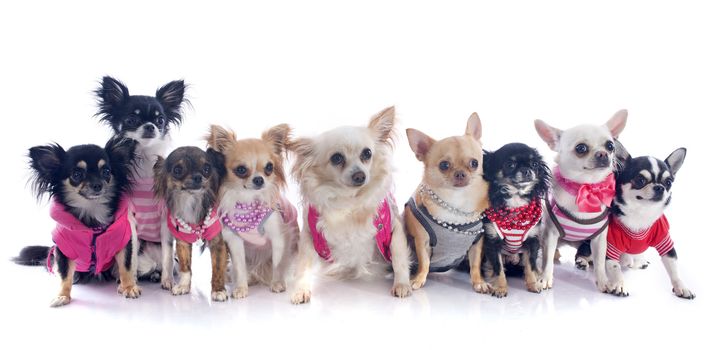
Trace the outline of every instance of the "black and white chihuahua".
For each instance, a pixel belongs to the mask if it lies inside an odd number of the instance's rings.
[[[32,184],[34,194],[40,199],[47,193],[52,201],[51,216],[58,223],[53,232],[54,247],[36,246],[25,247],[14,260],[17,264],[30,265],[42,265],[46,263],[49,269],[58,271],[61,279],[61,290],[51,303],[54,307],[68,304],[71,300],[71,286],[81,278],[93,275],[116,276],[116,264],[120,283],[117,291],[128,298],[137,298],[141,292],[135,280],[137,242],[135,228],[127,208],[127,196],[131,189],[131,172],[136,144],[135,140],[112,138],[103,148],[96,145],[80,145],[65,150],[57,144],[33,147],[29,150],[30,166],[33,172]]]
[[[155,96],[130,95],[128,88],[121,82],[109,76],[104,76],[100,86],[95,92],[99,103],[98,117],[113,128],[116,137],[129,138],[137,140],[136,154],[137,160],[133,176],[135,180],[134,193],[130,200],[134,206],[140,247],[138,262],[138,278],[148,278],[155,282],[160,281],[161,263],[160,238],[160,222],[165,221],[161,203],[152,195],[153,181],[153,167],[159,155],[164,157],[170,144],[170,128],[182,123],[182,105],[189,102],[185,97],[186,84],[181,80],[172,81],[157,90]]]
[[[489,193],[490,207],[486,212],[484,223],[484,245],[485,267],[492,267],[494,277],[492,294],[497,297],[507,296],[507,283],[503,265],[522,265],[527,291],[538,293],[543,289],[538,277],[540,270],[537,263],[540,249],[540,233],[542,208],[541,204],[548,192],[551,177],[550,170],[537,150],[521,143],[510,143],[493,152],[485,152],[483,160],[484,179],[489,182]]]

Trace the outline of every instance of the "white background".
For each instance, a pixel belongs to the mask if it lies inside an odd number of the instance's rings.
[[[3,281],[0,303],[4,342],[23,340],[35,347],[45,343],[62,347],[131,346],[144,342],[204,346],[207,341],[230,347],[272,346],[346,348],[458,346],[472,348],[483,346],[549,348],[644,346],[701,346],[708,311],[706,195],[710,68],[708,12],[700,2],[643,2],[599,1],[580,6],[565,2],[413,2],[360,1],[349,4],[306,1],[276,3],[269,1],[237,4],[125,1],[108,4],[24,1],[0,4],[0,86],[2,125],[3,242],[0,252]],[[272,124],[290,122],[297,136],[307,136],[338,125],[364,125],[371,114],[396,104],[400,133],[395,162],[396,197],[401,205],[418,184],[421,168],[407,145],[403,130],[413,126],[437,138],[463,133],[467,116],[476,110],[483,120],[483,145],[490,150],[512,141],[529,143],[552,157],[533,129],[533,120],[539,117],[562,129],[581,123],[604,123],[617,109],[629,109],[629,121],[621,139],[634,155],[648,154],[663,158],[680,145],[690,149],[674,188],[674,201],[668,213],[685,283],[699,296],[693,302],[676,298],[655,251],[645,253],[652,263],[648,270],[626,273],[631,297],[620,299],[595,292],[590,274],[574,270],[571,251],[564,250],[563,264],[556,268],[555,289],[536,295],[526,292],[520,279],[511,279],[509,297],[501,300],[473,293],[463,273],[432,276],[426,287],[404,301],[387,296],[390,281],[319,282],[311,305],[291,306],[286,294],[273,295],[264,287],[252,287],[248,299],[220,304],[210,303],[207,258],[199,258],[191,296],[173,297],[155,285],[145,286],[141,300],[122,300],[111,285],[74,287],[72,304],[57,310],[46,306],[57,291],[57,281],[39,268],[16,267],[7,260],[26,244],[49,244],[51,225],[45,201],[38,205],[29,192],[26,149],[55,140],[65,147],[82,143],[104,143],[111,133],[91,116],[97,111],[92,91],[105,73],[126,82],[132,94],[150,94],[170,80],[183,78],[191,85],[188,94],[194,108],[186,110],[184,126],[173,131],[175,146],[204,144],[199,140],[211,122],[233,127],[239,137],[255,137]]]

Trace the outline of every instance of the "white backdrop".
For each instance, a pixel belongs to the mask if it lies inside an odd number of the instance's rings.
[[[475,3],[471,2],[362,1],[345,4],[323,1],[233,3],[160,1],[87,2],[29,1],[0,4],[0,90],[4,136],[2,142],[4,200],[1,205],[6,238],[0,249],[4,279],[0,302],[3,321],[15,324],[10,339],[30,338],[32,343],[60,341],[61,346],[96,346],[85,339],[103,337],[116,346],[123,341],[199,343],[220,340],[224,346],[272,345],[329,347],[390,346],[493,345],[556,348],[637,345],[690,345],[701,339],[708,303],[707,264],[704,257],[708,240],[703,201],[708,168],[706,159],[710,88],[709,13],[701,2],[640,2],[600,1],[583,5],[564,1]],[[153,94],[156,88],[173,79],[186,79],[193,108],[186,111],[184,126],[173,131],[174,145],[204,145],[200,139],[211,122],[233,127],[239,137],[256,137],[269,126],[288,121],[298,136],[307,136],[338,125],[365,125],[369,116],[387,106],[396,104],[400,134],[395,161],[398,202],[403,203],[418,183],[421,168],[407,145],[404,129],[413,126],[436,138],[463,133],[470,112],[477,111],[482,118],[484,147],[491,150],[514,140],[539,147],[551,162],[551,154],[532,128],[535,117],[562,128],[581,123],[602,123],[621,107],[629,110],[629,122],[621,138],[631,152],[665,158],[675,147],[686,146],[690,152],[675,184],[673,205],[668,213],[685,283],[699,296],[695,301],[679,300],[670,293],[671,287],[655,251],[646,252],[652,264],[648,270],[627,273],[632,295],[623,300],[595,292],[589,275],[573,270],[570,250],[557,271],[555,289],[536,296],[525,291],[520,280],[513,279],[509,298],[498,300],[471,292],[465,275],[456,273],[433,277],[425,289],[402,301],[386,296],[389,282],[325,282],[316,288],[312,305],[291,307],[286,295],[272,295],[262,287],[252,288],[249,299],[214,306],[209,301],[207,270],[193,281],[194,291],[190,297],[174,298],[154,286],[146,286],[142,300],[126,301],[113,294],[113,286],[75,287],[73,305],[54,311],[46,306],[56,291],[56,281],[37,268],[18,268],[6,260],[26,244],[49,243],[51,226],[45,201],[38,205],[29,192],[26,149],[55,140],[65,147],[82,143],[104,143],[111,133],[92,116],[97,109],[91,92],[106,73],[122,80],[133,94]]]

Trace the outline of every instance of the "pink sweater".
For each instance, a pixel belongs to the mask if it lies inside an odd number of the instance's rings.
[[[163,201],[155,198],[153,190],[154,178],[144,178],[136,179],[131,199],[135,212],[137,234],[139,239],[156,243],[160,243],[160,235],[161,217],[165,206]]]

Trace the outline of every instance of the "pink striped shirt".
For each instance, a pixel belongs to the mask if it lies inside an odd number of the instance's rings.
[[[547,211],[551,218],[559,233],[561,238],[567,241],[576,242],[591,239],[606,229],[609,223],[609,211],[606,207],[598,216],[590,219],[583,219],[577,218],[560,206],[554,201],[546,201],[546,205]]]
[[[138,238],[147,241],[158,243],[160,242],[160,235],[161,217],[165,208],[163,201],[155,198],[153,190],[154,179],[152,177],[136,179],[134,184],[131,202],[134,208],[137,225],[137,230]]]

